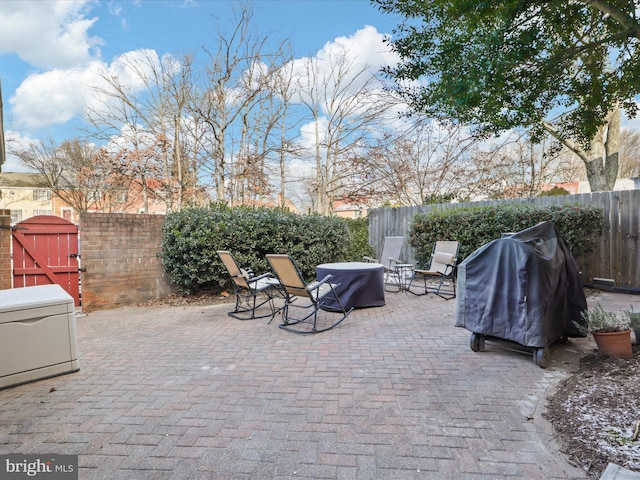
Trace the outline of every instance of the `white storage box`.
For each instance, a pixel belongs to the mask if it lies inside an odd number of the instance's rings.
[[[42,285],[4,290],[0,290],[0,388],[3,388],[62,374],[74,372],[79,370],[74,299],[58,285]]]

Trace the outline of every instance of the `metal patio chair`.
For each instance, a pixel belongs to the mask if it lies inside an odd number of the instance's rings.
[[[285,254],[268,254],[266,258],[278,279],[285,298],[282,314],[283,322],[279,327],[285,330],[301,334],[313,334],[323,332],[334,328],[347,318],[353,307],[346,310],[335,291],[338,285],[330,283],[332,275],[328,275],[318,281],[307,283],[291,257]],[[328,307],[322,310],[323,321],[334,316],[332,320],[319,324],[318,315],[323,307]],[[331,300],[331,306],[324,305],[327,300]]]
[[[428,293],[433,293],[447,300],[456,297],[456,284],[457,262],[459,247],[459,242],[455,241],[437,241],[432,252],[430,264],[427,269],[416,268],[413,272],[413,276],[409,284],[408,290],[415,295],[424,295]],[[411,290],[414,282],[423,280],[424,293],[417,293]]]
[[[363,256],[363,261],[368,262],[379,263],[384,266],[385,278],[385,290],[389,291],[388,288],[392,287],[396,292],[405,289],[406,284],[410,279],[413,265],[405,263],[401,260],[402,251],[405,240],[405,236],[388,236],[384,238],[383,246],[379,258],[374,258],[367,256]]]
[[[268,273],[257,276],[254,275],[252,270],[245,270],[239,267],[233,255],[228,251],[219,250],[217,253],[234,283],[235,309],[228,315],[240,320],[249,320],[272,317],[280,310],[275,307],[274,301],[274,297],[277,296],[279,284],[278,280]],[[257,314],[257,310],[268,303],[269,309],[268,313]]]

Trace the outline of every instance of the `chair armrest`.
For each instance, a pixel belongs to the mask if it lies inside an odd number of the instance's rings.
[[[379,263],[379,259],[377,259],[367,256],[363,256],[363,261],[366,262],[375,263]]]
[[[394,258],[393,257],[389,257],[387,260],[389,261],[389,266],[398,267],[396,266],[411,265],[409,264],[405,264],[403,260]]]
[[[323,278],[323,279],[309,283],[306,287],[308,291],[312,291],[317,289],[320,288],[323,284],[328,283],[331,278],[333,278],[333,275],[329,274]]]
[[[266,273],[258,276],[254,276],[247,279],[248,284],[249,283],[253,283],[265,278],[271,277],[271,273]]]

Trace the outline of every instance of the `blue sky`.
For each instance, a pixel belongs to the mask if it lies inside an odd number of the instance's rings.
[[[2,83],[6,137],[24,143],[38,139],[74,137],[83,106],[82,89],[92,81],[91,70],[97,64],[108,66],[115,64],[120,56],[141,49],[152,49],[160,56],[167,54],[179,55],[196,52],[212,38],[216,31],[218,21],[224,22],[232,18],[232,11],[239,6],[239,1],[213,0],[1,0],[0,5],[0,79]],[[397,19],[381,13],[367,0],[255,0],[249,3],[253,6],[255,24],[262,35],[270,34],[276,39],[289,38],[297,58],[317,55],[320,50],[336,45],[369,55],[383,49],[382,37],[391,33]],[[18,171],[22,169],[15,158],[9,158],[2,171]],[[372,69],[381,67],[373,62]]]

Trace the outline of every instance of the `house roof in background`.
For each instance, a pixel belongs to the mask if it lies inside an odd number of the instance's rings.
[[[333,211],[347,211],[364,210],[369,209],[374,207],[373,202],[367,198],[363,198],[355,200],[349,199],[344,199],[340,198],[333,201],[332,205]]]
[[[42,175],[38,173],[12,172],[6,172],[4,173],[0,173],[0,187],[26,187],[47,188],[46,183]]]

